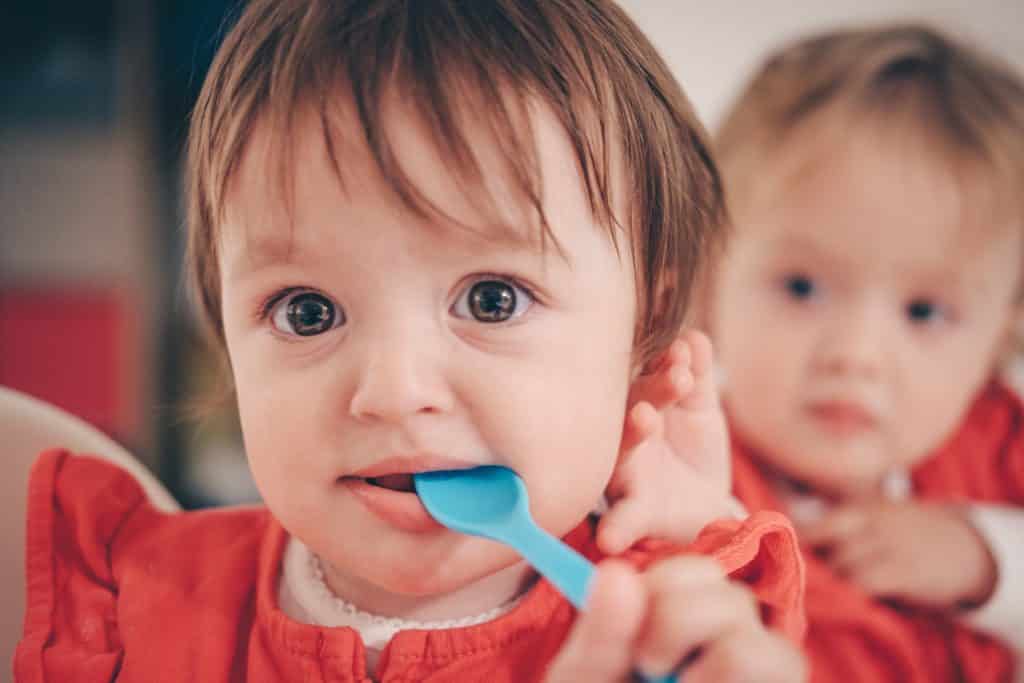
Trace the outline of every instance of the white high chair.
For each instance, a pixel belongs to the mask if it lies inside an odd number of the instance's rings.
[[[29,470],[37,455],[46,448],[63,447],[77,453],[94,455],[111,461],[126,470],[137,479],[155,506],[166,511],[179,510],[180,506],[163,486],[140,462],[121,446],[90,425],[54,406],[0,385],[0,451],[3,457],[3,472],[0,476],[0,503],[6,506],[4,514],[0,514],[0,546],[5,557],[0,563],[0,647],[0,680],[9,680],[14,649],[21,632],[25,598],[24,555],[26,499]]]

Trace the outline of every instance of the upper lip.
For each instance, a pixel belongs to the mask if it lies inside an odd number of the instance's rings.
[[[479,463],[427,453],[389,456],[369,466],[351,473],[347,476],[362,478],[371,478],[397,474],[412,474],[429,471],[467,469],[478,466]]]

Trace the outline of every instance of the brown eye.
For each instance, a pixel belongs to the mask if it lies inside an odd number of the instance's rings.
[[[525,290],[505,280],[489,279],[476,282],[463,293],[453,308],[454,314],[458,317],[485,323],[501,323],[522,315],[532,303],[532,297]]]
[[[318,335],[330,330],[344,322],[344,314],[326,296],[313,292],[302,292],[286,298],[277,305],[272,315],[273,326],[280,332],[305,337]]]

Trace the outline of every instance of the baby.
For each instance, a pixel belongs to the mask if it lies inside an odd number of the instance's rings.
[[[1011,645],[1022,645],[1024,454],[1024,409],[1001,375],[1020,317],[1024,247],[1024,85],[1007,67],[924,26],[897,26],[823,34],[790,45],[768,58],[725,119],[716,140],[735,228],[723,262],[711,280],[707,320],[724,374],[723,398],[735,441],[735,493],[751,509],[781,509],[802,522],[801,537],[815,553],[808,556],[808,644],[814,681],[1008,681],[1014,668]]]
[[[219,681],[624,681],[636,670],[659,676],[687,664],[686,681],[794,681],[803,678],[803,661],[793,644],[802,635],[802,567],[791,530],[777,512],[710,524],[689,548],[652,541],[631,544],[638,528],[653,526],[641,465],[664,458],[663,420],[669,411],[690,417],[694,471],[723,451],[706,342],[692,335],[676,342],[697,271],[717,239],[724,210],[717,176],[686,98],[646,39],[612,2],[253,0],[222,44],[195,108],[189,151],[189,259],[202,310],[229,359],[249,462],[266,507],[162,515],[125,473],[91,458],[55,451],[42,455],[30,481],[28,613],[15,664],[18,680]],[[429,517],[412,488],[412,472],[507,465],[524,479],[537,523],[597,562],[613,547],[632,549],[600,564],[581,616],[510,549],[443,529]],[[599,548],[591,512],[607,490],[613,503]],[[723,506],[704,510],[706,517],[729,514]]]

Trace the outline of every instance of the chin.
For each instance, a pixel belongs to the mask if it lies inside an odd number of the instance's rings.
[[[450,557],[438,560],[425,560],[421,558],[415,561],[406,560],[392,565],[385,571],[380,571],[379,565],[372,580],[383,588],[395,594],[411,597],[425,597],[448,594],[491,576],[516,563],[519,558],[512,553],[507,558],[502,554],[484,549],[478,551],[475,558],[459,557]]]

